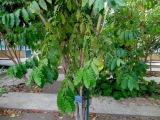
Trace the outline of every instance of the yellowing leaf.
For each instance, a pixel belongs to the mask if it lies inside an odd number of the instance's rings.
[[[98,59],[98,60],[100,64],[98,68],[99,72],[100,71],[102,70],[104,66],[104,62],[103,59],[99,58]]]
[[[96,117],[95,117],[91,120],[96,120]]]
[[[16,117],[15,116],[15,114],[13,113],[9,116],[12,118]]]
[[[59,117],[59,119],[63,119],[63,117]]]

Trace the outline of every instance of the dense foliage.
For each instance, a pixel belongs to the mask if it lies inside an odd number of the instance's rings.
[[[39,51],[38,58],[34,56],[29,59],[24,63],[17,64],[8,70],[10,77],[14,76],[18,78],[22,78],[27,73],[27,69],[33,69],[27,82],[27,86],[36,83],[39,87],[43,88],[46,83],[53,83],[58,77],[58,66],[62,64],[65,74],[65,78],[62,83],[62,87],[57,96],[57,104],[62,113],[66,113],[70,114],[77,109],[77,114],[79,114],[81,120],[83,120],[82,116],[84,116],[85,94],[86,90],[94,91],[96,94],[102,91],[103,96],[113,95],[115,99],[120,99],[120,97],[137,96],[141,96],[134,93],[139,91],[152,92],[155,90],[149,88],[147,91],[143,88],[150,84],[153,85],[152,82],[146,82],[143,78],[148,67],[144,62],[149,54],[149,49],[158,49],[159,27],[158,21],[154,20],[158,14],[154,15],[159,8],[159,2],[155,0],[136,0],[132,1],[114,0],[79,0],[81,1],[73,0],[43,0],[21,1],[16,0],[12,2],[7,2],[7,0],[1,0],[2,6],[0,17],[2,17],[2,24],[1,36],[8,43],[11,48],[18,44],[27,46],[35,51]],[[83,96],[83,103],[74,104],[74,95]],[[155,40],[156,47],[149,46],[148,42]],[[154,23],[155,29],[150,29]],[[138,82],[142,82],[139,86]]]

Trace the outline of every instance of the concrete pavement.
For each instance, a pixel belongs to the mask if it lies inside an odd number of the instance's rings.
[[[158,100],[149,99],[141,98],[134,98],[122,99],[118,101],[115,100],[111,97],[95,97],[91,100],[90,111],[92,113],[97,113],[114,114],[133,115],[155,116],[159,116],[160,118],[160,101]],[[25,93],[11,92],[8,94],[2,95],[4,96],[0,98],[0,108],[10,108],[25,109],[44,110],[51,110],[58,111],[57,102],[56,104],[57,95],[55,94],[47,94]]]

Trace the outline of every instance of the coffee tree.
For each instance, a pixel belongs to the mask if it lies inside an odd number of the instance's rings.
[[[96,87],[96,83],[100,76],[101,75],[106,73],[106,70],[110,72],[109,75],[116,79],[118,85],[120,85],[124,90],[128,88],[131,92],[134,89],[139,89],[138,83],[138,77],[142,77],[142,72],[139,73],[139,66],[143,66],[145,71],[147,67],[142,61],[139,61],[138,65],[135,64],[133,59],[139,60],[139,58],[136,50],[137,46],[137,38],[139,35],[138,27],[134,25],[129,25],[127,20],[122,26],[123,20],[118,17],[122,12],[127,13],[127,9],[122,7],[132,4],[132,1],[126,1],[126,3],[122,0],[57,0],[33,0],[20,3],[24,5],[15,9],[15,10],[8,13],[4,13],[2,17],[2,22],[5,27],[7,27],[12,34],[8,36],[8,30],[6,33],[6,38],[16,41],[18,34],[23,33],[25,39],[19,38],[19,42],[17,44],[22,41],[32,49],[40,51],[38,55],[39,61],[36,56],[29,59],[24,63],[21,63],[11,67],[8,71],[8,73],[12,78],[13,74],[16,77],[21,78],[27,73],[27,69],[33,69],[32,73],[27,81],[27,85],[30,85],[35,82],[39,87],[43,88],[46,83],[53,83],[58,77],[58,66],[62,64],[65,75],[65,79],[63,80],[61,89],[57,96],[57,103],[58,107],[61,112],[70,114],[74,112],[77,120],[85,120],[86,102],[86,91],[92,90]],[[132,22],[139,21],[133,19]],[[120,94],[115,93],[115,97]],[[129,28],[133,26],[133,30]],[[133,49],[133,53],[131,53]]]

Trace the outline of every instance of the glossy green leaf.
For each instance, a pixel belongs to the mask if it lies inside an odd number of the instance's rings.
[[[35,13],[40,14],[40,8],[37,2],[35,1],[33,1],[30,5],[30,9],[32,13]]]
[[[39,3],[40,7],[47,11],[47,6],[45,1],[43,0],[39,0]]]
[[[82,0],[82,7],[84,7],[88,2],[88,0]]]
[[[121,59],[118,59],[117,61],[117,65],[119,68],[121,61]]]
[[[129,34],[129,40],[133,40],[134,38],[132,31],[130,31]]]
[[[99,78],[99,72],[97,67],[92,61],[91,65],[91,69],[92,68],[97,78],[98,76]]]
[[[72,82],[70,81],[68,81],[68,85],[71,90],[74,91],[74,86]]]
[[[104,3],[107,1],[105,0],[96,0],[94,4],[93,11],[95,15],[99,13],[99,11],[101,11],[104,7]]]
[[[29,16],[27,11],[25,11],[27,10],[23,8],[21,12],[22,12],[22,16],[24,20],[24,21],[28,23],[29,19]]]
[[[15,22],[15,18],[13,13],[11,13],[10,16],[10,27],[12,28],[13,27]]]
[[[35,14],[31,12],[30,8],[29,7],[28,5],[27,10],[29,17],[30,18],[34,20],[35,20]]]
[[[52,0],[45,0],[49,3],[52,4]]]
[[[89,0],[89,7],[91,7],[95,0]]]
[[[57,104],[58,108],[62,113],[62,115],[65,111],[65,101],[63,95],[63,90],[60,90],[60,91],[57,96]]]
[[[83,82],[86,88],[88,89],[90,86],[90,75],[88,73],[88,69],[85,69],[83,73]]]
[[[19,17],[20,15],[20,9],[19,9],[14,13],[15,15],[15,25],[18,26],[20,22],[21,21]]]
[[[116,59],[112,59],[114,60],[111,62],[111,68],[109,69],[114,70],[116,68],[117,64],[117,60]]]
[[[83,70],[85,69],[81,68],[77,71],[77,72],[74,78],[74,84],[75,86],[79,84],[81,82],[83,75]]]
[[[94,57],[93,62],[96,66],[100,66],[100,61],[99,63],[98,59],[95,58]]]
[[[127,89],[128,87],[128,78],[124,77],[123,76],[121,83],[122,90],[123,89]]]

